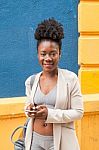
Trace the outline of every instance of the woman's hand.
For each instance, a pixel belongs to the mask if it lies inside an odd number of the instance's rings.
[[[31,103],[31,104],[28,105],[25,110],[27,112],[27,116],[30,117],[39,119],[46,120],[48,115],[48,110],[46,106],[47,105],[40,105],[36,106]]]
[[[48,110],[46,106],[47,105],[38,105],[37,107],[36,105],[37,111],[35,115],[35,116],[37,119],[41,119],[46,120],[48,115]]]
[[[31,104],[28,105],[25,109],[25,111],[28,117],[32,117],[35,118],[35,115],[37,111],[36,106],[31,103]]]

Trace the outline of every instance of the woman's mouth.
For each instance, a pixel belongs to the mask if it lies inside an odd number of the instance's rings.
[[[50,67],[54,64],[51,63],[49,64],[44,64],[44,66],[49,67]]]
[[[44,63],[44,65],[53,65],[53,63]]]

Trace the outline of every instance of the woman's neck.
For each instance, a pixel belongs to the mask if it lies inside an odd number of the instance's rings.
[[[43,71],[42,74],[43,77],[46,78],[53,78],[58,75],[58,69],[56,69],[50,72]]]

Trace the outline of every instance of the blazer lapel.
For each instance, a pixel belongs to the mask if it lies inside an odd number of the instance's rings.
[[[62,109],[66,109],[67,103],[67,84],[68,84],[65,79],[65,77],[63,73],[63,70],[62,69],[58,69],[58,75],[57,88],[57,93],[56,100],[55,109],[58,108]]]
[[[36,75],[32,88],[31,96],[32,102],[33,104],[34,102],[34,98],[36,91],[39,81],[40,76],[42,72],[41,72]]]
[[[62,109],[66,109],[67,105],[67,83],[65,79],[66,73],[65,75],[65,71],[64,74],[62,69],[58,69],[58,74],[57,89],[57,93],[56,100],[55,109],[59,109],[58,108]],[[54,140],[55,150],[60,150],[61,135],[61,124],[53,124],[53,128]]]

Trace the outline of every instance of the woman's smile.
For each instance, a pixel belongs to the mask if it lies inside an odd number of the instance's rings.
[[[52,66],[53,68],[53,64],[44,64],[43,66],[50,69]]]

